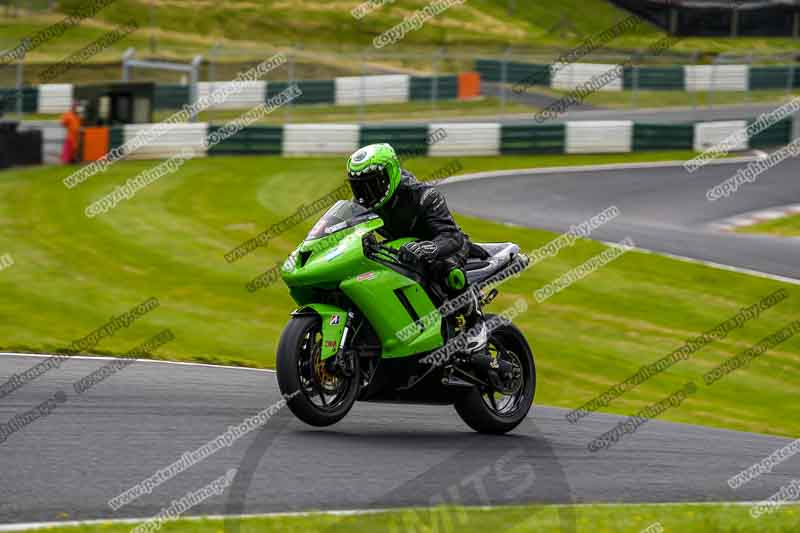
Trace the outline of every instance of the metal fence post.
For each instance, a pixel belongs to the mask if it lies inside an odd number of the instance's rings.
[[[16,110],[19,120],[22,120],[23,114],[23,96],[24,74],[24,65],[25,55],[18,61],[16,65],[16,105]]]
[[[787,82],[787,95],[792,95],[794,88],[794,83],[796,64],[796,60],[793,56],[790,61],[789,72]]]
[[[438,66],[439,56],[441,53],[441,49],[436,49],[432,55],[432,75],[431,100],[431,108],[433,112],[437,112],[437,103],[439,91]]]
[[[198,93],[199,71],[204,56],[196,55],[192,62],[190,76],[190,100],[193,106],[193,111],[190,118],[191,122],[197,122],[197,114],[194,110],[196,107],[195,105],[198,100]]]
[[[287,74],[288,80],[287,86],[290,88],[295,81],[295,48],[293,47],[291,52],[288,56],[288,63]],[[285,115],[285,119],[287,123],[292,123],[292,109],[294,105],[294,99],[291,99],[286,107]],[[268,88],[268,81],[267,86]]]
[[[505,113],[507,96],[507,88],[506,86],[508,82],[508,64],[509,58],[511,54],[511,47],[507,47],[502,57],[501,68],[501,85],[500,89],[501,105],[501,113]]]
[[[632,73],[631,103],[631,108],[636,109],[637,95],[639,84],[639,70],[640,56],[642,55],[640,50],[638,50],[633,54]],[[623,89],[624,87],[624,71],[623,73]]]
[[[696,93],[696,88],[692,89],[694,90],[689,91],[691,98],[693,111],[696,113],[697,111],[697,102],[698,96]],[[691,60],[693,65],[697,65],[699,57],[699,52],[695,51],[693,55]],[[684,69],[686,68],[684,65]],[[684,75],[685,77],[685,72]]]
[[[359,82],[359,103],[358,118],[360,124],[364,122],[366,91],[366,80],[365,78],[368,72],[367,67],[368,56],[366,51],[362,52],[361,61],[362,62],[361,75]]]

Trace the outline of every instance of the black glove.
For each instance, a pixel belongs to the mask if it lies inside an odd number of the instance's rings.
[[[402,262],[413,264],[421,262],[427,263],[432,261],[437,257],[438,247],[433,241],[419,241],[405,244],[400,249],[400,258]]]

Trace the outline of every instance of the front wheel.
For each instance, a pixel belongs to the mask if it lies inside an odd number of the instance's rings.
[[[455,403],[455,409],[464,422],[473,429],[481,433],[500,434],[513,430],[527,415],[532,405],[536,384],[536,371],[532,352],[522,332],[511,322],[496,329],[491,333],[488,344],[488,348],[491,355],[518,366],[522,370],[518,382],[514,384],[513,390],[506,394],[494,390],[491,386],[474,388]]]
[[[359,373],[357,357],[354,370],[349,377],[329,372],[321,358],[322,338],[320,316],[301,315],[292,317],[283,332],[278,346],[276,370],[280,391],[286,397],[293,395],[288,401],[288,406],[295,416],[309,425],[321,427],[331,425],[341,420],[350,410],[358,394],[359,381],[357,377]]]

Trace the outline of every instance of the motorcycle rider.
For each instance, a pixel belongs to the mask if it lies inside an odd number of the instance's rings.
[[[485,258],[489,255],[482,249],[472,243],[453,218],[441,193],[431,185],[419,181],[409,172],[401,168],[399,158],[391,145],[384,143],[365,146],[351,155],[347,164],[348,177],[355,202],[376,212],[385,222],[379,233],[390,240],[411,236],[420,240],[403,245],[400,250],[400,260],[406,263],[423,265],[428,273],[443,282],[453,269],[462,269],[471,253],[477,257]],[[508,363],[491,357],[487,349],[488,336],[484,318],[476,297],[464,312],[465,321],[466,351],[474,365],[494,381],[498,376],[504,380],[512,376]],[[470,289],[464,285],[458,290],[453,291],[456,295]]]

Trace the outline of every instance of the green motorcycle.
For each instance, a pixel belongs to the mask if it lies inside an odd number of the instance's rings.
[[[427,279],[422,268],[399,261],[399,247],[414,239],[382,240],[378,232],[384,223],[378,215],[353,202],[340,200],[327,211],[282,266],[282,276],[299,308],[293,312],[281,336],[277,354],[277,375],[279,386],[295,416],[314,427],[335,424],[348,413],[355,401],[396,402],[454,405],[459,416],[475,431],[499,434],[512,430],[526,417],[534,398],[536,375],[533,354],[522,332],[508,320],[497,320],[497,315],[486,315],[486,321],[496,326],[489,331],[489,356],[514,368],[513,379],[501,386],[472,367],[469,356],[450,349],[465,329],[462,315],[439,312],[452,294],[444,282]],[[513,268],[518,272],[528,265],[528,260],[513,243],[479,244],[489,255],[488,259],[470,259],[463,270],[464,277],[473,286]],[[479,306],[487,305],[497,294],[497,289],[478,291]]]

